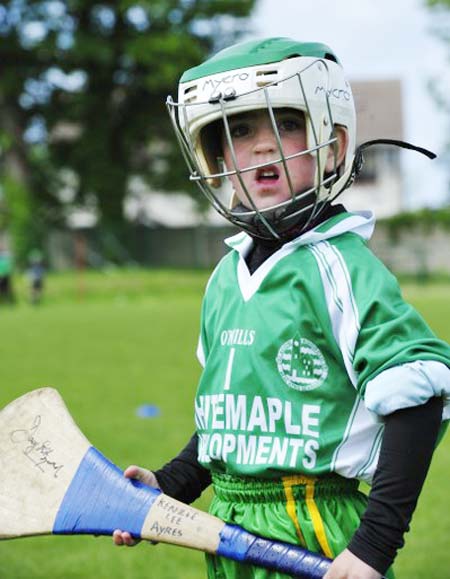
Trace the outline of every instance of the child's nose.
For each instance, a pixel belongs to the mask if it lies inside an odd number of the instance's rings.
[[[264,153],[276,151],[278,147],[276,137],[272,128],[266,127],[268,128],[261,128],[256,134],[254,145],[254,153]]]

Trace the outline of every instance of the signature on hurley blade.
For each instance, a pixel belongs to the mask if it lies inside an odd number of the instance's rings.
[[[23,444],[22,452],[40,471],[45,472],[49,471],[53,473],[54,478],[57,478],[60,471],[64,466],[49,459],[49,457],[54,451],[51,442],[47,440],[42,442],[36,438],[42,420],[40,415],[36,415],[29,429],[18,429],[10,432],[9,436],[11,441],[15,444]]]

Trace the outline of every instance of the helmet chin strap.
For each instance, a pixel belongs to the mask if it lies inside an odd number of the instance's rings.
[[[350,187],[361,172],[365,161],[363,151],[369,147],[375,145],[392,145],[417,152],[426,156],[431,159],[435,159],[437,155],[429,150],[401,140],[391,139],[374,139],[361,144],[356,149],[351,171],[347,181],[342,188],[340,192],[341,192]]]
[[[362,170],[364,163],[364,158],[363,151],[369,147],[375,145],[393,145],[402,148],[415,151],[426,156],[431,159],[435,159],[437,155],[429,150],[404,141],[392,139],[375,139],[363,143],[356,148],[352,171],[349,181],[346,187],[350,186],[354,179],[358,177]]]
[[[290,238],[293,230],[299,233],[313,221],[321,210],[316,211],[319,205],[322,207],[323,203],[317,201],[315,191],[311,191],[310,194],[291,202],[288,207],[282,209],[275,207],[271,210],[264,212],[264,216],[270,223],[277,235],[276,237],[268,230],[263,221],[258,214],[253,212],[241,202],[235,205],[233,209],[236,224],[246,229],[251,236],[267,240],[277,241],[282,241]],[[287,211],[288,209],[294,213],[291,216]]]

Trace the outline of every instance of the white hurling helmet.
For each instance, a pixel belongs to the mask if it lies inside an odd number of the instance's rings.
[[[190,179],[196,182],[217,211],[230,221],[254,236],[265,239],[282,239],[294,228],[298,233],[315,220],[327,201],[331,201],[352,183],[356,129],[355,108],[351,89],[344,76],[342,67],[331,50],[323,44],[298,42],[287,38],[270,38],[264,40],[244,42],[223,50],[199,66],[186,71],[180,80],[178,102],[168,98],[167,104],[173,124],[190,171]],[[229,123],[230,116],[254,110],[266,110],[271,121],[277,145],[276,158],[267,163],[242,168],[237,165]],[[285,174],[290,190],[290,199],[267,208],[258,209],[242,178],[243,173],[256,170],[276,163]],[[274,111],[279,108],[300,110],[305,115],[307,149],[288,156],[284,153]],[[315,180],[309,189],[299,191],[293,189],[287,161],[302,155],[311,155],[315,161]],[[348,137],[347,149],[343,161],[337,166],[336,125],[345,127]],[[234,175],[239,182],[247,202],[242,204],[231,189],[229,177]],[[224,167],[221,148],[222,139],[226,139],[233,161],[233,166]],[[334,169],[326,172],[326,163],[331,147],[334,152]]]

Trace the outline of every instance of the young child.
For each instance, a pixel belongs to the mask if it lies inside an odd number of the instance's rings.
[[[375,224],[371,212],[347,213],[343,206],[330,203],[352,182],[361,160],[355,148],[355,110],[351,89],[333,52],[323,44],[298,42],[285,38],[273,38],[234,45],[182,75],[178,102],[168,101],[170,114],[192,176],[216,209],[244,231],[225,241],[231,249],[213,272],[204,297],[198,356],[204,368],[195,399],[196,432],[179,456],[154,473],[132,465],[124,472],[189,503],[212,481],[215,493],[210,511],[227,522],[238,524],[256,534],[301,545],[335,559],[325,579],[378,579],[389,570],[409,525],[441,428],[441,421],[450,418],[450,348],[435,337],[418,313],[402,299],[397,282],[365,245]],[[281,579],[286,576],[208,555],[208,578]],[[135,544],[128,532],[115,531],[115,544]],[[358,491],[359,480],[372,485],[368,498]],[[225,201],[228,188],[232,201]]]

